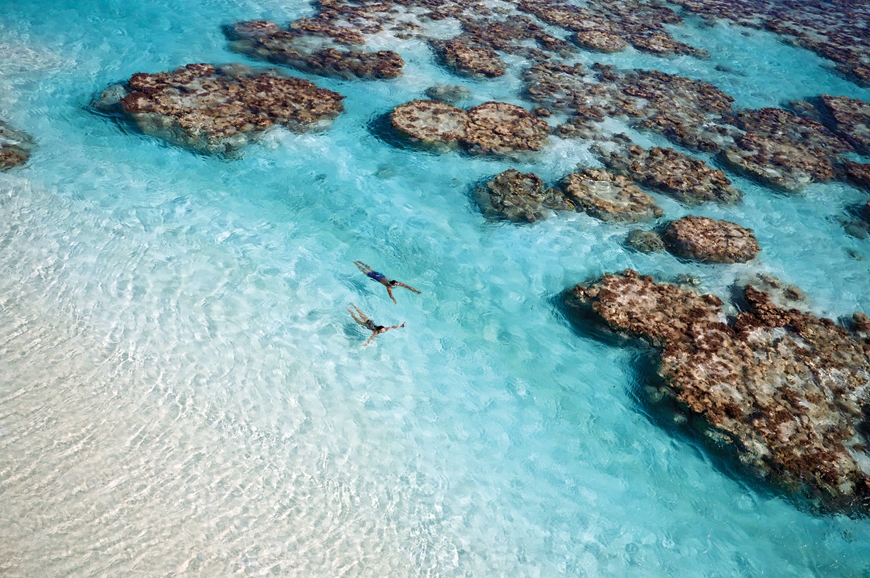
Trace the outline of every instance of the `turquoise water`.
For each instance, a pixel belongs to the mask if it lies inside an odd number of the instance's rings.
[[[262,17],[284,22],[312,13],[308,5],[277,0],[153,2],[6,0],[0,14],[0,117],[33,135],[39,146],[27,168],[0,175],[0,575],[5,576],[674,576],[860,576],[870,574],[870,520],[819,514],[739,474],[676,424],[649,414],[635,352],[595,340],[572,329],[557,304],[560,291],[589,277],[630,267],[667,278],[684,272],[701,278],[703,290],[724,294],[736,277],[763,270],[802,287],[814,312],[835,318],[870,308],[870,242],[849,237],[837,219],[868,195],[842,184],[813,185],[802,195],[780,195],[735,177],[746,201],[735,208],[706,207],[691,212],[733,220],[754,229],[764,250],[755,263],[727,266],[690,265],[669,256],[628,253],[621,245],[627,230],[576,213],[529,226],[486,223],[471,201],[470,184],[514,165],[554,180],[592,158],[580,142],[554,140],[538,161],[520,164],[396,149],[376,137],[371,121],[437,82],[459,82],[473,91],[468,105],[492,99],[520,102],[516,74],[485,83],[454,78],[436,66],[427,48],[416,42],[398,43],[407,74],[392,82],[313,81],[346,95],[346,111],[327,132],[301,135],[278,131],[234,161],[198,156],[126,130],[86,108],[93,94],[135,72],[168,70],[189,62],[245,61],[227,50],[221,24]],[[823,91],[870,99],[870,93],[831,74],[816,55],[786,46],[769,34],[721,27],[675,29],[677,37],[715,53],[711,61],[655,58],[632,51],[600,59],[624,67],[653,67],[715,82],[745,106],[766,106]],[[353,301],[380,323],[407,322],[407,327],[381,336],[369,348],[344,308]],[[358,258],[424,292],[397,291],[398,306],[355,269]],[[657,195],[670,218],[688,210]],[[643,145],[662,142],[634,133]],[[724,63],[739,74],[716,71]]]

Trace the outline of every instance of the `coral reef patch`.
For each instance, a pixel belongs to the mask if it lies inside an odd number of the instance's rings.
[[[357,44],[363,37],[348,39],[341,35],[320,33],[311,26],[299,26],[283,29],[273,22],[262,20],[237,22],[226,29],[233,50],[255,58],[293,67],[302,71],[325,76],[352,79],[390,79],[399,76],[405,63],[398,53],[390,50],[371,52],[345,48],[343,44],[350,42]],[[318,39],[312,43],[312,38]]]
[[[723,171],[709,167],[703,160],[695,159],[669,148],[654,147],[648,150],[636,145],[632,145],[626,149],[613,149],[609,150],[599,146],[593,148],[604,165],[614,172],[624,175],[643,185],[662,192],[687,205],[697,205],[707,202],[714,202],[726,204],[738,202],[743,194],[733,186]]]
[[[31,137],[22,131],[14,128],[0,120],[0,171],[5,171],[24,164],[29,160],[33,145],[33,141]]]
[[[733,321],[725,318],[721,300],[626,270],[571,289],[569,303],[593,314],[598,321],[618,334],[640,339],[651,346],[656,355],[658,374],[663,378],[662,393],[676,400],[681,410],[707,424],[708,437],[733,449],[741,462],[784,487],[817,498],[828,508],[866,510],[870,505],[870,447],[867,409],[870,399],[870,323],[862,313],[855,314],[852,332],[828,319],[777,306],[766,293],[748,285],[742,289],[741,311]]]
[[[574,209],[574,205],[555,189],[547,188],[539,177],[533,173],[521,173],[515,169],[510,169],[501,173],[489,181],[475,188],[475,197],[484,215],[490,218],[505,219],[516,222],[533,222],[546,218],[548,213],[557,210],[568,211]]]
[[[663,212],[656,204],[653,198],[638,187],[627,177],[614,174],[604,169],[588,168],[568,175],[563,179],[561,186],[568,198],[580,209],[595,217],[606,221],[635,222],[647,221],[661,216]]]
[[[475,154],[507,155],[518,152],[540,150],[546,142],[550,133],[549,125],[522,107],[502,102],[487,102],[466,111],[443,102],[432,100],[416,100],[397,106],[390,115],[392,127],[413,142],[436,147],[453,147],[460,145],[468,152]]]
[[[307,80],[257,71],[236,65],[217,68],[208,64],[189,64],[174,71],[153,74],[139,73],[133,75],[125,84],[112,87],[103,92],[93,105],[96,109],[106,113],[118,114],[130,119],[145,133],[200,152],[225,154],[234,152],[275,126],[282,126],[294,131],[305,131],[324,127],[343,110],[342,95],[319,87]]]
[[[753,259],[761,249],[751,230],[731,222],[696,216],[686,216],[667,224],[663,234],[663,239],[669,251],[683,258],[709,263],[732,263],[743,262]]]
[[[811,50],[835,63],[835,69],[845,77],[861,86],[870,86],[870,39],[866,32],[866,24],[870,19],[870,7],[864,2],[847,0],[841,1],[810,0],[806,1],[747,0],[712,1],[708,0],[673,0],[673,4],[711,21],[726,20],[747,27],[767,30],[783,36],[792,43]]]

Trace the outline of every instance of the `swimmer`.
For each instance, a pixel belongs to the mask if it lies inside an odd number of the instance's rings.
[[[351,303],[351,304],[356,311],[356,313],[348,307],[347,309],[350,313],[352,317],[356,322],[372,332],[372,334],[364,344],[366,346],[379,334],[384,333],[392,329],[403,328],[405,325],[404,321],[401,325],[390,326],[388,327],[375,324],[372,320],[365,315],[355,304]]]
[[[395,304],[397,303],[392,292],[392,288],[398,286],[403,287],[415,293],[422,293],[416,289],[396,280],[388,280],[385,275],[373,270],[370,266],[360,261],[353,261],[361,271],[373,280],[379,282],[385,286],[388,292],[389,296]]]

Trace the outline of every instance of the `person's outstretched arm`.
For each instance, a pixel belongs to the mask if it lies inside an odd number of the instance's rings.
[[[389,296],[395,305],[397,303],[393,295],[391,286],[387,284],[385,284],[385,286],[388,292]]]
[[[364,344],[364,346],[368,346],[374,339],[378,334],[379,332],[376,331],[372,333],[372,334]]]
[[[422,293],[418,290],[410,286],[398,281],[396,281],[396,285],[403,287],[415,293],[419,294]]]

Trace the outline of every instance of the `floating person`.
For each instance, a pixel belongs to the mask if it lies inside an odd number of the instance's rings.
[[[393,329],[401,328],[405,326],[404,322],[400,325],[389,326],[389,327],[376,324],[369,318],[353,303],[350,303],[356,311],[356,313],[348,307],[347,309],[350,313],[354,321],[372,331],[372,334],[364,344],[366,346],[378,335]]]
[[[392,288],[398,286],[403,287],[415,293],[420,294],[421,292],[410,286],[396,280],[389,280],[382,273],[375,271],[368,265],[360,261],[354,261],[354,264],[365,274],[373,280],[379,282],[385,286],[388,292],[389,296],[395,304],[397,303],[392,292]]]

